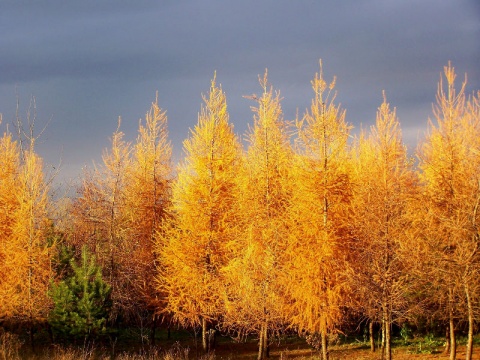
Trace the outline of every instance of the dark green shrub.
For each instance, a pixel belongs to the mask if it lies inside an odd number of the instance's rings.
[[[69,338],[89,338],[107,333],[107,320],[111,304],[110,297],[111,288],[102,278],[101,266],[97,265],[95,257],[84,247],[82,250],[81,257],[78,262],[73,258],[70,259],[69,264],[71,271],[67,271],[68,276],[64,280],[52,285],[50,293],[54,303],[54,307],[49,316],[49,322],[55,334]]]

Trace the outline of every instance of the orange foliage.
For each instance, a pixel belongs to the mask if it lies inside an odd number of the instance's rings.
[[[0,293],[2,300],[0,306],[0,318],[14,318],[21,321],[33,322],[45,320],[50,304],[47,294],[49,283],[52,277],[51,261],[54,249],[46,241],[46,230],[49,224],[47,216],[47,200],[48,187],[44,180],[42,169],[42,161],[34,151],[34,138],[30,139],[30,147],[22,153],[16,142],[12,141],[10,134],[5,134],[0,140],[0,165],[1,169],[0,194],[1,218],[0,235]]]
[[[425,142],[419,151],[421,175],[425,196],[423,200],[428,205],[423,223],[423,231],[426,245],[425,266],[424,270],[432,291],[431,298],[440,305],[441,317],[449,322],[451,350],[451,359],[455,359],[455,323],[457,319],[464,319],[468,313],[469,328],[473,328],[473,296],[478,299],[479,241],[479,227],[480,216],[478,209],[480,202],[480,123],[478,98],[465,99],[465,81],[458,92],[455,88],[455,71],[450,64],[444,70],[446,85],[441,78],[438,88],[437,103],[434,109],[436,125],[430,121],[430,131]]]
[[[289,305],[287,309],[290,323],[302,333],[318,333],[322,335],[323,357],[327,357],[326,333],[336,329],[341,317],[341,309],[344,304],[344,296],[347,289],[343,273],[348,237],[349,214],[348,210],[351,194],[349,175],[347,143],[350,127],[345,121],[345,112],[335,105],[334,80],[328,85],[323,78],[322,67],[311,83],[315,94],[310,110],[297,125],[297,156],[294,168],[294,183],[289,222],[288,261],[283,275]]]
[[[407,294],[411,289],[407,259],[411,255],[402,251],[406,246],[409,226],[408,207],[414,196],[415,188],[415,179],[411,163],[407,157],[406,149],[402,142],[400,127],[395,113],[385,99],[378,110],[376,124],[371,130],[369,136],[362,135],[356,144],[355,183],[353,210],[355,216],[353,258],[351,265],[351,281],[356,293],[357,304],[365,315],[372,321],[381,323],[385,336],[386,358],[391,359],[390,342],[391,323],[399,320],[408,309]]]
[[[274,95],[272,89],[268,89],[266,73],[260,83],[263,90],[261,97],[251,97],[259,104],[254,109],[254,124],[248,135],[249,146],[246,156],[245,166],[239,170],[238,176],[241,188],[239,203],[241,233],[238,240],[235,256],[224,270],[227,286],[225,318],[225,326],[237,330],[240,334],[255,333],[260,336],[259,358],[265,358],[269,334],[282,328],[284,321],[281,290],[279,279],[282,268],[283,255],[287,241],[288,231],[285,217],[293,184],[290,177],[290,170],[293,156],[285,123],[282,117],[279,94]]]
[[[171,146],[168,139],[167,120],[166,114],[158,106],[157,98],[145,118],[145,124],[140,123],[138,137],[133,149],[131,161],[126,169],[125,190],[125,208],[126,226],[125,235],[126,239],[124,251],[129,255],[124,259],[129,263],[125,265],[131,272],[130,280],[134,289],[132,296],[138,301],[142,301],[143,307],[153,311],[160,305],[157,297],[155,279],[157,269],[155,265],[156,255],[154,249],[154,241],[155,235],[166,215],[166,210],[169,206],[171,194]]]
[[[229,121],[226,98],[221,88],[216,85],[214,77],[211,84],[209,95],[204,97],[204,101],[198,121],[189,139],[184,142],[185,160],[179,167],[177,180],[173,183],[173,193],[171,213],[171,221],[158,236],[158,247],[160,254],[160,265],[162,272],[160,279],[160,291],[166,291],[166,311],[172,313],[175,320],[185,325],[207,326],[204,321],[218,320],[223,312],[222,296],[223,280],[220,272],[229,257],[229,245],[235,240],[237,216],[236,211],[237,192],[236,176],[240,161],[240,146]]]

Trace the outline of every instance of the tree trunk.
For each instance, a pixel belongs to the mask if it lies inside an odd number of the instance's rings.
[[[370,342],[370,346],[371,352],[375,352],[376,348],[375,346],[374,331],[374,323],[375,322],[371,321],[369,323],[369,330]]]
[[[387,307],[386,306],[383,308],[382,319],[382,359],[391,360],[391,326],[389,312]]]
[[[208,351],[208,347],[207,332],[207,322],[205,318],[203,316],[202,321],[202,348],[205,353],[209,352]]]
[[[258,353],[257,360],[263,360],[263,326],[262,326],[259,333]]]
[[[267,358],[267,354],[268,338],[267,328],[266,324],[262,324],[260,331],[259,338],[259,349],[257,359],[259,360],[263,360]]]
[[[326,331],[322,331],[321,333],[321,337],[322,355],[322,360],[328,360],[329,358],[328,344],[327,333]]]
[[[448,354],[450,351],[450,341],[449,326],[446,327],[445,336],[445,347],[444,354]]]
[[[381,342],[381,358],[382,360],[385,359],[385,329],[386,325],[384,320],[382,317],[381,337],[382,335]]]
[[[470,360],[472,359],[473,351],[473,334],[474,320],[473,309],[471,301],[470,291],[469,290],[468,283],[465,283],[465,292],[467,301],[468,319],[468,334],[467,341],[466,356],[466,360]]]
[[[385,323],[385,350],[386,360],[390,360],[392,359],[391,344],[391,325],[389,320],[388,319]]]
[[[450,347],[450,353],[449,360],[456,360],[456,344],[455,331],[453,315],[453,310],[454,309],[450,308],[449,315],[450,319],[449,320],[449,327]]]

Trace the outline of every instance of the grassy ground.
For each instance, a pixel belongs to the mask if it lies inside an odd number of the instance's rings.
[[[255,340],[239,343],[220,337],[217,342],[215,351],[209,355],[202,354],[199,342],[194,340],[193,334],[174,332],[169,340],[165,333],[159,336],[157,347],[151,347],[138,341],[137,334],[124,334],[115,342],[106,342],[93,344],[65,345],[54,345],[47,343],[38,343],[34,351],[26,344],[25,340],[7,333],[0,334],[0,360],[75,360],[79,359],[88,360],[105,360],[109,359],[126,360],[183,360],[256,359],[257,349],[257,344]],[[442,339],[427,336],[423,338],[403,340],[399,339],[395,340],[392,353],[395,360],[420,359],[432,360],[437,359],[448,359],[448,354],[443,353]],[[313,360],[320,359],[319,353],[314,350],[302,339],[291,337],[271,345],[271,359],[285,359]],[[330,360],[346,359],[373,360],[381,359],[381,350],[372,353],[366,343],[353,339],[330,347]],[[465,346],[460,344],[457,351],[457,360],[465,359]],[[473,359],[480,360],[480,337],[478,337]]]

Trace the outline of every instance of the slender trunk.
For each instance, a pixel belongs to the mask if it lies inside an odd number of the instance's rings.
[[[392,358],[391,343],[391,324],[388,317],[388,311],[384,310],[384,312],[383,316],[387,318],[383,319],[382,320],[382,332],[381,359],[391,360]]]
[[[454,301],[453,290],[450,286],[448,294],[449,296],[448,306],[449,320],[449,331],[450,347],[450,351],[449,360],[456,360],[456,341],[455,334],[454,313]]]
[[[382,359],[391,360],[391,323],[389,310],[387,306],[383,306],[382,313],[382,330],[383,334],[382,335]]]
[[[321,336],[322,352],[322,360],[327,360],[329,359],[328,344],[327,333],[325,330],[321,332]]]
[[[473,351],[473,333],[474,321],[473,310],[470,293],[467,281],[465,284],[465,292],[467,301],[468,319],[468,336],[467,341],[466,356],[466,360],[470,360],[472,359]]]
[[[269,341],[268,332],[268,328],[269,327],[265,326],[264,333],[264,352],[265,358],[269,358]]]
[[[267,358],[268,356],[267,352],[268,337],[267,328],[266,324],[262,324],[259,335],[259,349],[257,359],[259,360],[263,360]]]
[[[370,342],[370,346],[371,352],[375,352],[376,348],[375,347],[374,330],[374,323],[375,322],[371,321],[369,323],[369,330]]]
[[[453,313],[453,309],[451,304],[450,303],[449,320],[449,327],[450,347],[450,353],[449,360],[456,360],[456,344],[455,331]]]
[[[445,332],[445,347],[444,354],[448,354],[450,351],[450,339],[449,330],[449,326],[447,326]]]
[[[264,351],[263,346],[264,348],[264,341],[263,337],[264,333],[263,328],[265,327],[262,325],[259,333],[259,337],[258,352],[257,360],[262,360],[264,359],[263,355]]]
[[[202,348],[204,352],[208,352],[208,348],[207,333],[207,322],[205,318],[203,316],[202,321]]]
[[[385,337],[385,330],[386,326],[385,321],[382,317],[382,321],[381,336],[382,336],[381,343],[381,358],[382,360],[385,359],[385,342],[386,344]]]
[[[390,360],[392,359],[391,344],[391,325],[389,320],[388,319],[385,323],[385,353],[386,357],[385,358],[386,360]]]

